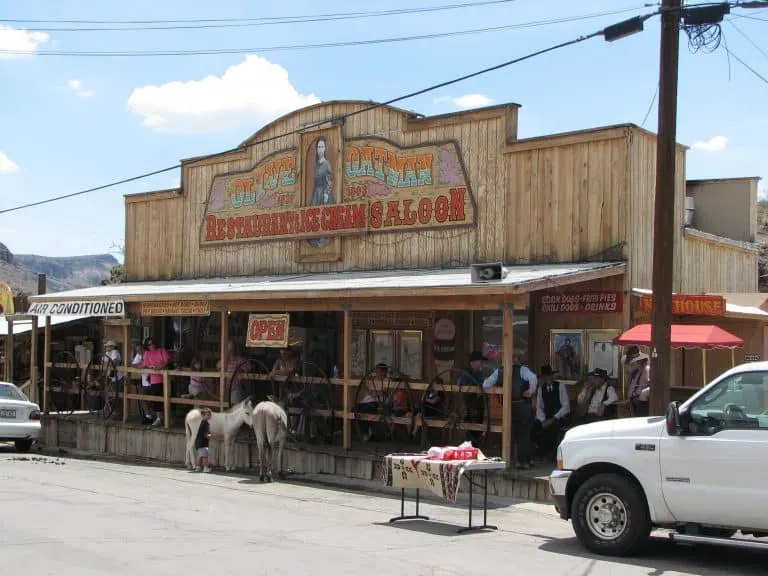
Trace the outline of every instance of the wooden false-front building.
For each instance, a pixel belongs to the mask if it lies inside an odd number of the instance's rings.
[[[208,404],[220,409],[230,403],[226,391],[232,353],[252,359],[253,372],[270,370],[281,345],[294,344],[315,376],[326,378],[333,388],[329,406],[343,431],[343,446],[351,446],[362,380],[380,362],[407,379],[415,410],[424,391],[435,384],[449,395],[472,350],[480,351],[493,363],[510,366],[518,352],[533,370],[558,360],[557,349],[567,342],[581,350],[578,361],[557,367],[565,380],[580,380],[588,367],[608,362],[618,372],[618,350],[605,350],[617,333],[631,324],[630,290],[651,287],[656,135],[629,124],[519,140],[517,104],[430,117],[358,100],[322,103],[292,112],[266,126],[231,152],[182,161],[181,188],[126,196],[125,283],[34,297],[33,312],[43,315],[84,314],[106,317],[107,330],[123,343],[126,366],[130,343],[151,335],[167,349],[183,347],[189,337],[201,365],[196,369],[217,388]],[[697,231],[686,223],[685,146],[677,146],[676,225],[673,253],[660,256],[675,260],[675,291],[752,292],[757,290],[757,252],[752,245]],[[511,371],[505,371],[503,382],[490,390],[490,434],[500,438],[501,455],[511,461]],[[165,371],[165,415],[173,405],[200,402],[179,397],[169,380],[191,374],[187,365]],[[485,268],[473,279],[471,265],[502,262],[502,277],[481,282]],[[141,395],[125,394],[125,406]],[[135,380],[142,371],[125,368]]]

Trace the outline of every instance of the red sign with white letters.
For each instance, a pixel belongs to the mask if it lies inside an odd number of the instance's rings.
[[[539,312],[544,313],[622,313],[623,295],[621,291],[601,291],[599,292],[579,292],[545,293],[539,297]]]

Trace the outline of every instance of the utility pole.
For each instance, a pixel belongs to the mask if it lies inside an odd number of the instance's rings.
[[[679,37],[682,0],[663,0],[662,4],[657,151],[653,251],[653,295],[651,339],[652,343],[651,368],[653,386],[651,390],[650,411],[651,415],[664,415],[670,399],[672,301],[674,268],[674,235],[677,225],[682,223],[675,222],[676,174],[676,135],[678,88]]]

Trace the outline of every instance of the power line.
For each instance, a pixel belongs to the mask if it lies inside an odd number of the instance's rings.
[[[643,120],[640,127],[644,127],[650,115],[657,98],[658,97],[659,87],[658,83],[657,83],[655,92],[649,105]]]
[[[19,24],[40,24],[125,25],[183,24],[216,24],[239,23],[294,23],[298,21],[319,21],[323,19],[342,19],[374,17],[433,12],[500,4],[510,3],[517,0],[485,0],[477,2],[469,2],[434,6],[372,11],[331,13],[291,16],[284,16],[249,18],[236,17],[228,18],[184,19],[119,20],[45,20],[23,19],[0,19],[0,22]]]
[[[186,50],[130,51],[115,51],[111,52],[99,51],[30,51],[0,50],[0,54],[15,55],[90,57],[152,57],[175,56],[240,54],[345,47],[395,43],[469,35],[529,28],[593,19],[635,11],[639,8],[621,10],[553,19],[535,21],[499,26],[447,32],[386,38],[310,44],[301,44],[263,47]]]
[[[765,57],[768,58],[768,53],[762,48],[747,34],[736,25],[733,21],[733,19],[727,19],[728,23],[742,36],[759,52]]]
[[[724,48],[730,57],[732,57],[743,66],[758,78],[768,85],[768,78],[762,75],[750,66],[735,54],[725,45]]]
[[[274,25],[299,24],[362,19],[391,16],[429,13],[511,3],[517,0],[484,0],[479,2],[367,12],[351,12],[331,14],[320,14],[316,15],[250,18],[212,19],[190,20],[122,21],[66,21],[0,20],[7,23],[99,24],[116,25],[120,26],[80,27],[26,27],[26,31],[65,32],[149,31],[190,30],[256,27]]]
[[[322,120],[291,131],[248,143],[248,147],[266,143],[285,137],[296,134],[331,123],[340,122],[348,118],[371,111],[384,106],[390,106],[399,102],[473,78],[564,48],[572,46],[604,34],[604,29],[533,52],[523,56],[437,84],[382,102],[333,118]],[[38,206],[106,189],[180,168],[182,164],[178,163],[172,166],[100,186],[65,195],[38,201],[0,210],[0,215],[21,210],[26,208]],[[237,148],[197,158],[199,160],[219,156],[239,149]],[[659,12],[654,12],[643,17],[647,20]]]

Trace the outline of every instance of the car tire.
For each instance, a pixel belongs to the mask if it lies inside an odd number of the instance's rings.
[[[16,451],[24,453],[31,450],[33,444],[33,440],[27,439],[19,439],[14,442]]]
[[[577,490],[572,503],[572,521],[574,530],[580,543],[592,553],[609,556],[630,556],[638,552],[648,543],[651,527],[649,510],[640,486],[632,480],[617,474],[598,474],[586,480]]]

